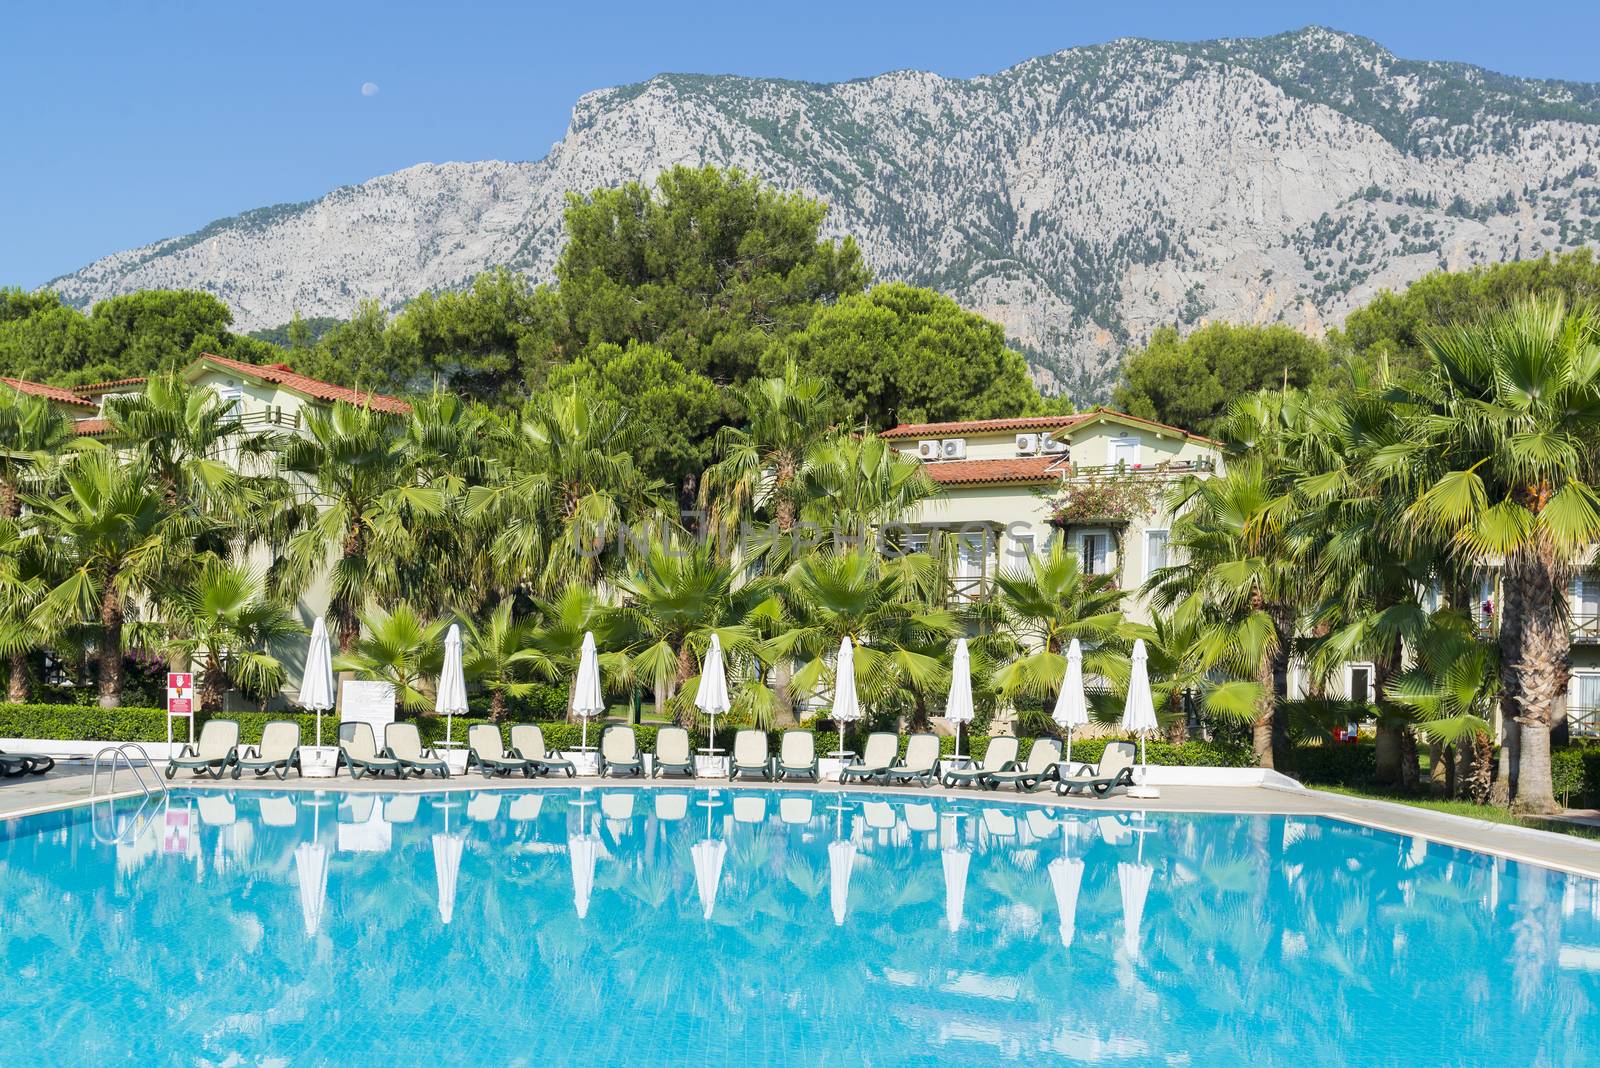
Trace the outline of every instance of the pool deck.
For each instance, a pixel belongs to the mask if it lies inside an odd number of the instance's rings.
[[[1600,841],[1431,811],[1413,806],[1304,789],[1222,786],[1163,786],[1158,800],[1139,800],[1117,793],[1104,798],[1060,797],[1050,790],[1036,794],[904,786],[848,786],[828,783],[781,783],[782,788],[835,794],[841,791],[926,797],[981,799],[1086,811],[1143,809],[1149,811],[1325,816],[1394,833],[1600,879]],[[530,780],[522,777],[486,779],[474,773],[443,779],[298,779],[194,779],[186,775],[171,784],[174,791],[217,789],[246,791],[299,790],[375,793],[545,789],[584,786],[668,788],[694,785],[733,789],[764,789],[774,785],[757,781],[730,782],[720,778],[642,780],[553,777]],[[71,807],[90,801],[91,777],[86,766],[67,764],[44,776],[0,780],[0,819]],[[115,797],[138,796],[139,790],[122,789]]]

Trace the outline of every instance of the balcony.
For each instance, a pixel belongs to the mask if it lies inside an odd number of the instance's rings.
[[[1075,464],[1068,461],[1052,467],[1050,472],[1059,474],[1066,480],[1082,479],[1086,480],[1129,477],[1150,478],[1176,478],[1198,473],[1213,473],[1216,469],[1215,462],[1209,458],[1199,458],[1194,460],[1166,461],[1158,463],[1130,465],[1122,462],[1096,465]]]
[[[1569,708],[1567,714],[1568,729],[1572,738],[1600,738],[1600,708],[1590,707]]]
[[[1600,613],[1574,613],[1569,618],[1572,644],[1592,645],[1600,643]]]
[[[240,414],[237,418],[241,428],[249,432],[256,433],[277,429],[292,431],[298,430],[300,423],[298,411],[285,411],[278,407],[269,407]]]

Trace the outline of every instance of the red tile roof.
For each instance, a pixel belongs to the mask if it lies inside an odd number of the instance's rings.
[[[81,395],[102,392],[119,386],[143,384],[147,381],[147,377],[129,377],[75,386],[71,387],[72,392]]]
[[[98,407],[95,403],[79,396],[68,390],[43,384],[5,377],[0,377],[0,382],[19,392],[41,397],[58,403],[93,408]]]
[[[1045,456],[934,462],[925,464],[923,469],[936,484],[947,485],[1041,482],[1054,482],[1060,477],[1059,465],[1064,458],[1057,456]]]
[[[262,381],[282,386],[291,391],[313,399],[331,402],[341,401],[360,406],[368,406],[377,411],[408,415],[412,409],[409,403],[397,397],[359,391],[325,382],[299,374],[286,364],[279,363],[267,365],[253,364],[204,353],[197,362],[210,364]]]
[[[902,424],[881,433],[881,438],[904,438],[939,437],[952,435],[1038,429],[1054,429],[1072,426],[1085,421],[1095,413],[1078,413],[1064,416],[1042,416],[938,423]]]
[[[1213,440],[1182,428],[1104,408],[1096,408],[1088,411],[1059,416],[1043,416],[921,424],[902,424],[885,431],[879,436],[885,438],[929,438],[1012,431],[1049,430],[1078,426],[1104,418],[1146,426],[1211,444],[1220,444]]]
[[[76,421],[73,425],[74,432],[81,436],[95,436],[106,432],[109,428],[109,421],[99,418],[90,418]]]

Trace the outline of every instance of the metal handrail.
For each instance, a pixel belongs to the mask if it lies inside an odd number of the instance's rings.
[[[118,762],[126,766],[147,799],[165,798],[167,791],[166,785],[161,779],[144,747],[138,743],[129,742],[103,748],[96,754],[92,769],[91,800],[99,796],[99,778],[103,760],[109,753],[110,757],[108,764],[109,774],[108,794],[115,794]],[[149,772],[153,778],[154,790],[147,781],[141,767]],[[136,753],[143,761],[143,765],[137,765],[133,762],[132,753]]]

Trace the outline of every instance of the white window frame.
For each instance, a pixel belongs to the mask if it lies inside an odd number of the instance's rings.
[[[1037,554],[1036,534],[1031,533],[1013,534],[1007,538],[1007,556],[1011,562],[1019,564],[1025,563]]]
[[[1357,672],[1365,672],[1367,679],[1367,703],[1373,703],[1376,699],[1376,677],[1375,664],[1368,662],[1350,662],[1345,664],[1344,673],[1344,686],[1345,699],[1352,701],[1356,700],[1354,692],[1354,679]]]
[[[1150,548],[1152,535],[1161,534],[1164,540],[1164,554],[1166,558],[1161,566],[1170,566],[1171,562],[1170,528],[1148,528],[1143,532],[1144,570],[1144,578],[1149,579],[1153,572]]]
[[[1124,434],[1110,440],[1110,467],[1116,467],[1120,464],[1125,464],[1127,468],[1131,469],[1139,465],[1141,461],[1141,442],[1137,436]],[[1120,454],[1123,447],[1130,447],[1132,455],[1127,457]]]
[[[1115,552],[1115,544],[1109,529],[1089,529],[1076,532],[1074,549],[1079,561],[1080,568],[1085,574],[1106,575],[1113,574],[1115,570],[1114,556]],[[1104,538],[1105,549],[1102,558],[1103,570],[1091,570],[1087,568],[1089,556],[1085,550],[1085,543],[1090,538]]]

